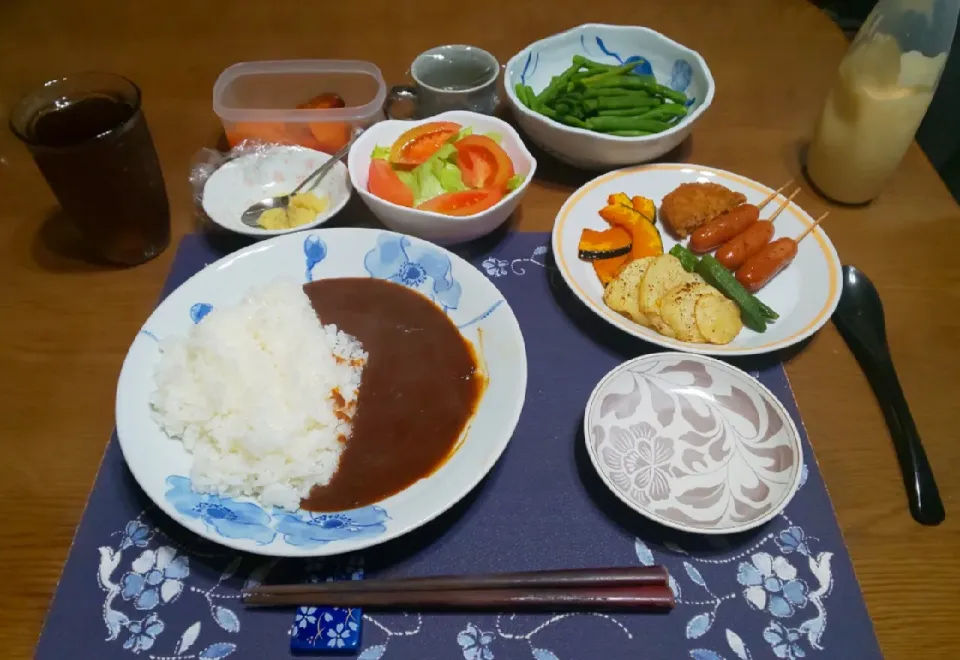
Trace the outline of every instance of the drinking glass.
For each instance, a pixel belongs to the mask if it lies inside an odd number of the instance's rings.
[[[141,106],[141,91],[133,82],[119,75],[100,73],[85,73],[50,81],[21,99],[10,113],[11,131],[26,145],[64,212],[76,226],[94,256],[117,265],[137,265],[161,253],[170,242],[169,207],[159,161]]]

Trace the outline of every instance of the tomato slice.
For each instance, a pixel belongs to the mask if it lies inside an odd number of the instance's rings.
[[[417,209],[455,216],[467,216],[479,213],[497,204],[503,197],[503,188],[483,188],[447,193],[433,198],[419,205]]]
[[[309,124],[309,130],[316,146],[314,148],[332,155],[349,142],[351,135],[351,124],[342,122],[313,122]]]
[[[454,145],[458,153],[458,166],[461,171],[464,183],[471,188],[504,187],[509,179],[514,175],[514,166],[509,156],[492,138],[482,135],[471,135],[457,141]]]
[[[394,164],[406,167],[413,167],[425,161],[431,156],[446,142],[461,130],[461,126],[453,122],[428,122],[417,126],[403,133],[391,146],[390,161]]]
[[[297,109],[329,109],[344,108],[346,104],[342,98],[337,93],[322,93],[301,104],[297,105]]]
[[[342,122],[331,122],[312,122],[304,126],[303,134],[296,135],[300,144],[331,154],[335,153],[349,141],[351,128],[350,124]],[[317,95],[307,101],[297,105],[297,109],[337,109],[346,107],[345,101],[338,94],[329,92]]]
[[[368,191],[377,197],[401,206],[413,207],[413,192],[401,181],[388,162],[382,159],[373,159],[370,164],[368,175]]]

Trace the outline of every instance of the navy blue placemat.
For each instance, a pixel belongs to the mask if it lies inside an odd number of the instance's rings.
[[[805,481],[785,513],[754,532],[719,538],[690,537],[646,521],[622,505],[597,478],[586,456],[582,434],[582,410],[595,383],[613,366],[652,347],[610,328],[575,300],[549,262],[546,234],[509,234],[460,251],[495,282],[515,311],[526,340],[529,368],[526,402],[516,433],[498,465],[465,500],[427,527],[351,559],[373,577],[662,563],[670,568],[679,606],[669,615],[584,614],[536,615],[362,613],[361,660],[497,659],[556,660],[623,658],[718,660],[774,658],[882,658],[827,492],[805,436]],[[73,658],[179,660],[290,658],[290,627],[306,625],[289,610],[245,610],[238,598],[244,583],[315,579],[331,570],[331,562],[277,561],[230,551],[191,535],[153,507],[129,475],[115,437],[109,443],[37,647],[38,660]],[[221,254],[200,235],[182,240],[164,295]],[[736,362],[770,387],[803,429],[783,367],[777,362]]]

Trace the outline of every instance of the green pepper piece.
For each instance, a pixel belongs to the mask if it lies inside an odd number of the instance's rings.
[[[699,261],[695,254],[681,244],[677,244],[668,252],[679,260],[683,268],[688,272],[693,273]]]
[[[776,314],[743,288],[731,272],[712,256],[708,254],[701,258],[695,269],[706,281],[740,306],[742,320],[747,327],[761,333],[765,331],[767,320],[773,320],[769,313]]]

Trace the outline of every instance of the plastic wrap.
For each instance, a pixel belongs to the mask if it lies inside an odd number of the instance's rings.
[[[197,152],[192,160],[188,179],[191,187],[193,199],[197,212],[203,215],[203,196],[205,185],[214,172],[231,160],[246,156],[250,158],[254,167],[259,163],[263,163],[272,150],[281,145],[252,140],[245,140],[225,153],[214,148],[204,148]]]

